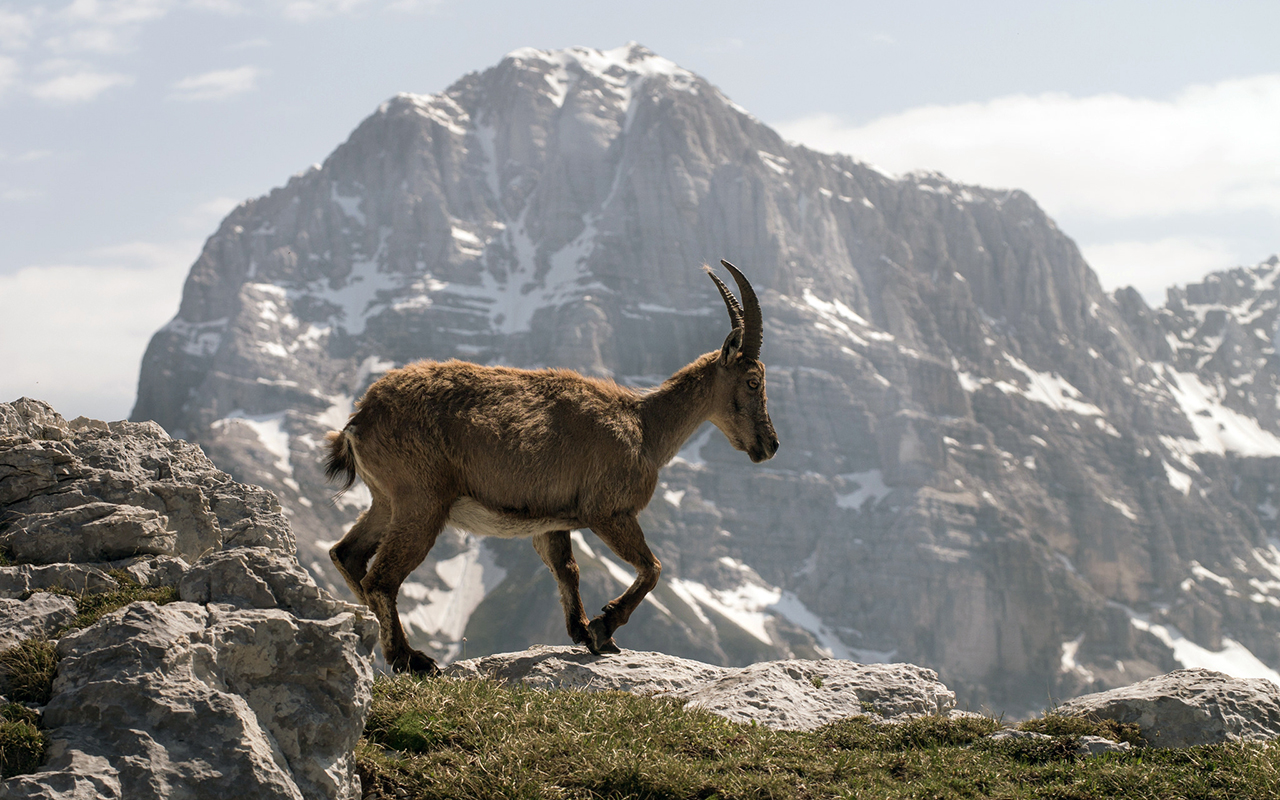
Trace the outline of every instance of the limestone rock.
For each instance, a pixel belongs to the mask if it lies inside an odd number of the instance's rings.
[[[40,564],[108,561],[146,554],[170,555],[174,552],[175,534],[166,529],[168,520],[153,510],[102,502],[90,502],[66,510],[28,515],[22,522],[0,535],[0,547],[6,548],[14,559],[24,563]]]
[[[349,761],[367,706],[372,676],[366,653],[373,634],[367,621],[349,613],[325,620],[301,620],[279,609],[245,611],[183,603],[136,603],[58,642],[61,661],[52,699],[44,710],[44,722],[63,753],[105,758],[115,767],[123,797],[209,796],[216,784],[218,795],[294,798],[357,798],[360,791]],[[156,794],[157,784],[169,789]]]
[[[371,698],[371,653],[378,633],[368,610],[333,600],[297,562],[291,531],[271,493],[238,483],[215,468],[197,447],[170,438],[155,423],[110,423],[81,419],[67,423],[45,404],[28,399],[0,406],[0,544],[18,564],[0,568],[0,648],[30,636],[55,636],[77,613],[74,599],[42,592],[20,601],[27,592],[57,587],[88,594],[116,589],[123,583],[175,587],[186,603],[134,603],[56,641],[61,660],[42,722],[52,739],[47,761],[38,772],[0,782],[0,798],[220,798],[228,796],[353,800],[361,794],[352,756]]]
[[[11,599],[0,599],[0,652],[28,638],[51,638],[64,626],[71,622],[77,614],[75,600],[65,596],[43,592],[31,595],[26,601]]]
[[[1129,742],[1119,742],[1102,737],[1090,735],[1080,736],[1077,752],[1082,755],[1089,756],[1094,756],[1106,753],[1121,752],[1129,752],[1132,748]]]
[[[866,665],[841,660],[761,662],[744,668],[726,668],[652,652],[627,651],[607,657],[597,657],[580,648],[536,646],[521,652],[495,655],[459,662],[449,667],[445,674],[457,677],[485,677],[549,689],[612,690],[677,698],[737,722],[755,722],[780,729],[810,730],[835,720],[872,711],[891,718],[912,714],[946,714],[954,705],[956,696],[937,680],[936,672],[906,664]]]
[[[1058,710],[1068,714],[1093,715],[1123,723],[1137,723],[1145,741],[1152,746],[1164,748],[1185,747],[1234,741],[1259,741],[1280,737],[1280,687],[1265,679],[1237,679],[1218,672],[1201,669],[1179,670],[1123,687],[1075,698],[1062,704]]]
[[[299,566],[295,558],[264,547],[240,547],[210,555],[198,561],[183,574],[179,586],[179,594],[183,600],[200,603],[228,603],[239,607],[256,608],[281,608],[307,619],[328,618],[355,606],[336,601],[317,586],[310,574]]]
[[[60,588],[76,592],[98,592],[115,588],[118,584],[103,568],[110,566],[105,564],[95,565],[58,563],[43,565],[20,565],[0,567],[0,597],[19,598],[29,592],[53,588]]]

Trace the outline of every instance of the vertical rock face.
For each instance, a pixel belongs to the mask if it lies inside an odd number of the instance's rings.
[[[786,142],[704,80],[635,44],[613,50],[521,51],[433,96],[400,95],[379,107],[325,162],[229,214],[192,268],[177,317],[154,336],[143,363],[135,415],[198,442],[224,470],[277,492],[299,537],[299,557],[324,585],[338,585],[324,552],[368,501],[356,490],[330,504],[319,466],[324,431],[342,426],[355,398],[385,370],[422,358],[573,368],[639,388],[653,385],[699,354],[718,347],[728,329],[721,301],[697,265],[727,257],[749,274],[763,302],[771,411],[783,447],[768,465],[753,466],[708,425],[668,468],[642,523],[666,569],[658,590],[620,634],[620,643],[729,665],[792,656],[912,661],[935,669],[965,702],[1012,709],[1129,682],[1226,653],[1254,677],[1280,665],[1280,561],[1268,541],[1278,419],[1261,392],[1249,403],[1242,364],[1276,360],[1260,315],[1213,313],[1270,292],[1275,263],[1250,272],[1255,283],[1188,290],[1157,311],[1129,291],[1107,296],[1073,244],[1025,193],[959,185],[933,173],[893,180],[845,156],[819,154]],[[400,601],[417,642],[446,658],[494,652],[565,640],[552,580],[526,544],[448,535],[406,585]],[[591,534],[574,534],[589,603],[614,597],[630,576]],[[1209,423],[1244,426],[1240,437],[1212,432]]]
[[[364,609],[334,600],[296,563],[292,532],[269,491],[238,483],[214,467],[195,445],[169,438],[155,423],[65,421],[44,403],[27,399],[0,404],[0,543],[7,561],[0,568],[0,649],[33,637],[55,640],[59,661],[50,699],[40,712],[51,743],[41,770],[0,782],[0,798],[207,798],[227,796],[353,800],[361,795],[352,755],[371,701],[371,653],[377,625]],[[175,589],[179,603],[134,602],[77,631],[77,598],[131,586]],[[112,524],[102,522],[116,517],[148,522]]]

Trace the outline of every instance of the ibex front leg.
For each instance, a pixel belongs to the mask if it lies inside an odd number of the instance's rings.
[[[439,669],[432,658],[409,646],[398,615],[396,601],[400,586],[410,573],[423,561],[444,525],[448,515],[448,505],[430,496],[395,496],[390,523],[378,546],[373,564],[360,584],[367,603],[378,619],[380,640],[386,660],[394,671],[429,675],[438,673]]]
[[[589,638],[588,647],[596,654],[621,652],[612,638],[612,634],[627,621],[646,595],[656,586],[661,572],[661,563],[651,552],[644,539],[643,531],[634,516],[623,516],[592,524],[591,529],[618,556],[637,570],[637,577],[630,587],[621,595],[604,606],[602,614],[592,619],[588,626]]]
[[[579,590],[579,569],[573,554],[569,531],[556,531],[535,535],[532,539],[533,546],[553,574],[558,584],[561,603],[565,614],[567,631],[573,643],[591,646],[586,617]]]

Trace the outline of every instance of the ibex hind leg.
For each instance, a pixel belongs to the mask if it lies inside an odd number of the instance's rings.
[[[561,602],[565,615],[568,634],[574,643],[592,646],[587,626],[587,619],[580,595],[579,584],[579,569],[573,554],[569,531],[555,531],[532,536],[532,544],[557,581]]]
[[[620,517],[598,524],[593,524],[592,529],[600,539],[606,543],[614,553],[637,570],[637,578],[624,593],[604,606],[601,614],[592,619],[588,625],[589,640],[588,647],[596,654],[621,652],[611,636],[617,629],[626,623],[647,594],[656,586],[661,572],[661,564],[648,548],[638,521],[633,517]]]
[[[385,497],[371,489],[373,500],[371,507],[365,511],[347,533],[329,552],[331,559],[358,601],[367,604],[362,585],[369,561],[374,554],[390,522],[390,505]]]
[[[436,500],[416,498],[404,503],[398,497],[394,504],[390,523],[377,549],[375,561],[361,583],[367,603],[377,618],[380,626],[380,641],[386,660],[394,671],[431,675],[440,673],[433,658],[409,646],[397,612],[396,601],[399,589],[404,580],[424,559],[436,540],[448,517],[448,506]]]

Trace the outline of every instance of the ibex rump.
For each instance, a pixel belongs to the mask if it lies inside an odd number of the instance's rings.
[[[434,659],[408,646],[395,606],[401,582],[422,562],[446,523],[482,536],[527,537],[556,578],[570,638],[597,654],[619,652],[612,636],[656,584],[662,567],[647,545],[637,517],[656,489],[659,471],[704,421],[711,420],[735,447],[759,462],[774,456],[779,444],[766,408],[760,305],[748,280],[732,265],[722,260],[739,287],[742,305],[708,267],[728,309],[732,328],[721,349],[699,357],[651,392],[641,393],[565,370],[523,370],[458,362],[418,362],[390,372],[370,387],[343,431],[329,433],[328,477],[344,476],[348,489],[359,474],[372,494],[372,505],[329,554],[351,589],[378,617],[383,655],[395,671],[437,672]],[[587,619],[579,593],[579,571],[571,549],[570,531],[588,527],[619,557],[637,570],[635,582],[592,620]]]

